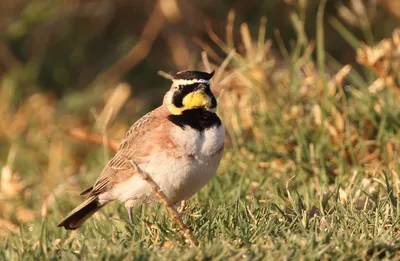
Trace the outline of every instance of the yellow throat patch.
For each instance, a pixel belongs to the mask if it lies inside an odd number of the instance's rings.
[[[197,108],[204,108],[209,109],[211,105],[211,98],[203,92],[194,92],[187,94],[182,100],[183,107],[179,108],[172,104],[168,104],[168,109],[172,114],[177,115],[181,114],[183,111],[192,109]]]

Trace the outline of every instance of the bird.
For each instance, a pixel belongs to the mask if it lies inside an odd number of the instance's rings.
[[[147,173],[159,187],[172,205],[176,206],[190,198],[209,182],[214,176],[220,163],[224,149],[225,130],[220,118],[216,113],[217,105],[217,100],[211,90],[211,80],[215,71],[209,73],[201,71],[185,70],[171,74],[172,85],[166,93],[160,106],[144,115],[132,125],[119,145],[114,155],[105,166],[94,185],[81,193],[81,195],[86,195],[86,199],[68,214],[57,226],[70,230],[74,230],[78,228],[90,217],[105,205],[113,201],[123,202],[128,213],[129,220],[133,225],[132,209],[149,203],[158,202],[157,198],[149,184],[134,172],[139,170],[132,168],[131,160],[135,162],[139,168]]]

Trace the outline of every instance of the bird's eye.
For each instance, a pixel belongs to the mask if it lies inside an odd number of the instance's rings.
[[[174,88],[177,90],[182,90],[183,88],[183,86],[179,85]]]

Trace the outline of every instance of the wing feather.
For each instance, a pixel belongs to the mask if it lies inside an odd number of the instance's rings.
[[[134,170],[128,160],[134,160],[139,165],[143,163],[143,156],[148,154],[148,152],[143,150],[143,144],[149,141],[145,137],[145,136],[155,130],[166,117],[165,112],[163,107],[159,107],[145,115],[133,124],[126,134],[119,146],[115,155],[108,163],[105,167],[88,195],[88,197],[100,194],[112,188],[117,183],[119,183],[129,178],[134,174]]]

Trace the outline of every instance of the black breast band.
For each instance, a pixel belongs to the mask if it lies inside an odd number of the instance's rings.
[[[179,115],[169,115],[168,118],[171,122],[177,125],[183,129],[185,129],[185,126],[189,126],[201,132],[205,130],[214,126],[220,126],[221,122],[220,118],[214,113],[210,111],[203,109],[193,109],[184,111]]]

